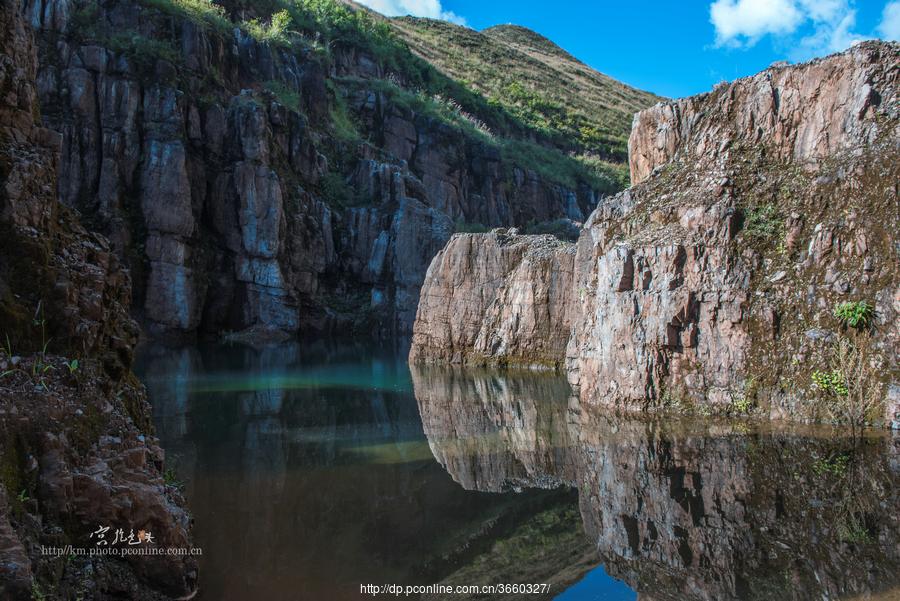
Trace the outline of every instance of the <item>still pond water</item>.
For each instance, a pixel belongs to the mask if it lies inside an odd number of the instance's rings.
[[[403,598],[617,600],[654,599],[897,599],[900,593],[900,439],[879,432],[854,440],[845,433],[821,428],[777,428],[703,420],[622,418],[577,402],[563,378],[546,375],[408,367],[401,353],[376,352],[362,347],[289,344],[262,349],[222,345],[181,348],[145,347],[137,368],[149,391],[159,436],[182,483],[195,520],[195,544],[202,548],[200,597],[205,600],[327,600],[397,598],[361,595],[361,585],[473,585],[547,583],[548,593],[533,595],[415,595]]]

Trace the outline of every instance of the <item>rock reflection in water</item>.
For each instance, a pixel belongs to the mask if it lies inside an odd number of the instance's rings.
[[[272,599],[360,599],[360,583],[429,584],[471,567],[470,577],[497,583],[502,576],[529,582],[552,582],[554,595],[596,566],[597,558],[584,534],[572,489],[500,494],[472,491],[458,485],[435,460],[425,438],[404,357],[382,357],[358,348],[312,349],[290,344],[258,350],[244,347],[144,348],[138,368],[153,404],[157,431],[184,487],[195,522],[195,539],[202,549],[200,598],[221,600]]]
[[[834,429],[805,427],[789,428],[667,418],[640,419],[617,417],[602,409],[582,406],[567,391],[562,379],[546,375],[504,373],[412,366],[414,389],[428,440],[435,457],[463,487],[487,491],[566,484],[577,489],[585,531],[596,544],[606,571],[630,584],[645,599],[829,599],[896,590],[900,581],[900,488],[900,440],[877,432],[857,441]]]

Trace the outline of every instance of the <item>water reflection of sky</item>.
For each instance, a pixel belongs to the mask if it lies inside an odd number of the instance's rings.
[[[562,593],[555,597],[555,601],[633,601],[637,599],[637,593],[631,589],[624,583],[609,576],[602,566],[598,566],[589,572],[579,581]]]

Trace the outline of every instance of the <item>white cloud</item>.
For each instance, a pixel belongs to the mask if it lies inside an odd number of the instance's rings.
[[[386,16],[401,16],[408,15],[446,20],[461,25],[466,25],[465,19],[451,11],[445,11],[442,6],[440,0],[356,0],[361,4],[366,6]]]
[[[716,31],[717,45],[746,45],[751,46],[766,34],[790,34],[802,23],[803,16],[793,0],[717,0],[710,6],[710,17]]]
[[[856,10],[847,10],[825,20],[815,21],[814,32],[800,40],[799,45],[791,53],[791,57],[795,60],[802,60],[816,56],[838,52],[845,50],[855,43],[867,38],[852,31],[856,23]]]
[[[878,32],[884,39],[891,40],[896,40],[900,41],[900,0],[893,0],[886,5],[883,12],[881,22],[878,28]]]
[[[845,50],[853,44],[867,38],[854,31],[856,24],[856,13],[851,0],[715,0],[710,6],[710,19],[716,30],[716,46],[750,47],[756,44],[763,36],[770,35],[778,39],[782,46],[791,49],[786,53],[794,60],[804,60],[812,57]],[[898,7],[896,11],[897,21],[900,21],[900,0],[892,0]],[[888,6],[885,10],[885,22],[889,21]],[[801,38],[800,29],[808,33]]]
[[[848,9],[847,0],[800,0],[799,3],[803,11],[814,21],[829,21],[839,20],[845,14]]]

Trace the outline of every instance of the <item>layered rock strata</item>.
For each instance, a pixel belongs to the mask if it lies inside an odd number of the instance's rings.
[[[223,32],[178,13],[172,14],[133,0],[99,3],[76,0],[31,0],[26,9],[39,36],[40,65],[37,90],[46,124],[62,136],[58,192],[61,202],[88,215],[91,226],[112,240],[114,250],[130,264],[135,282],[135,307],[150,334],[180,337],[250,329],[286,332],[339,330],[366,320],[368,332],[409,335],[427,265],[451,235],[456,222],[514,226],[565,218],[581,222],[597,200],[587,183],[569,189],[502,160],[497,149],[396,100],[390,91],[404,74],[390,72],[376,58],[349,44],[335,44],[328,60],[309,49],[301,51],[259,41],[240,29]],[[339,112],[355,131],[356,139],[344,140],[332,121]]]

